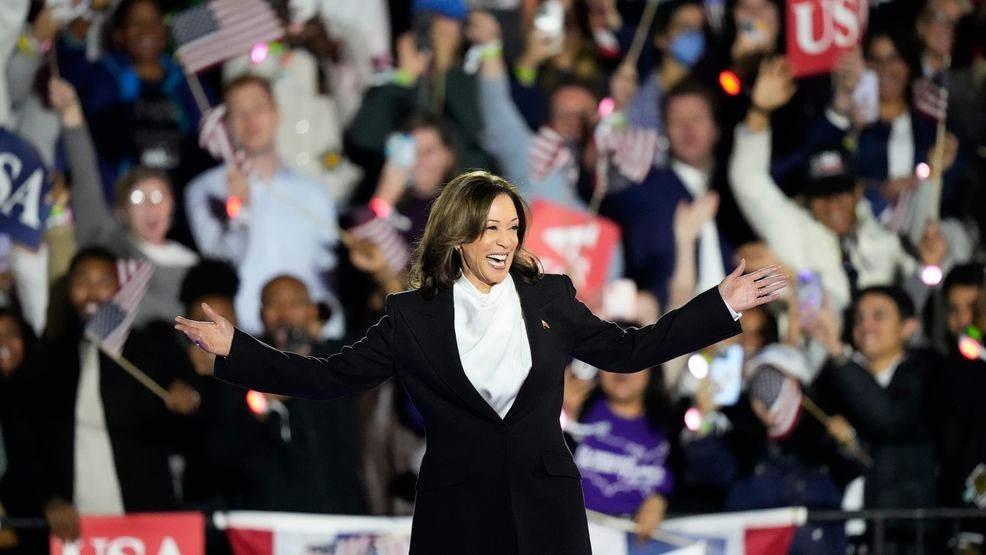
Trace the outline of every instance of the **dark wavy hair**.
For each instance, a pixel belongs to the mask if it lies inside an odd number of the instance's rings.
[[[527,283],[538,281],[542,274],[539,261],[533,254],[523,248],[524,238],[529,225],[527,207],[514,185],[502,178],[487,171],[473,171],[461,174],[448,183],[433,204],[422,238],[417,247],[416,258],[409,277],[411,286],[422,291],[427,298],[433,298],[442,288],[449,289],[462,273],[462,261],[455,247],[476,240],[482,235],[491,204],[500,195],[508,195],[515,206],[519,219],[518,246],[513,258],[510,271],[513,276]]]

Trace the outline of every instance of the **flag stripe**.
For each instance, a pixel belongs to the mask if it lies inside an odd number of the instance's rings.
[[[175,54],[188,72],[194,73],[234,56],[245,53],[255,44],[280,38],[283,34],[283,28],[270,6],[260,0],[215,0],[208,4],[208,12],[187,10],[173,20],[173,33],[180,44]],[[211,32],[201,33],[201,28],[209,28]]]

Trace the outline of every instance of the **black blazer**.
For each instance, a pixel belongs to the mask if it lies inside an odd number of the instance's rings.
[[[715,288],[649,327],[626,330],[596,317],[576,297],[572,283],[566,276],[546,275],[537,283],[526,284],[515,278],[531,348],[532,368],[507,416],[502,420],[473,387],[463,371],[456,346],[452,290],[443,290],[430,301],[418,290],[389,296],[384,317],[360,341],[328,359],[308,358],[272,349],[237,329],[228,358],[217,357],[215,376],[260,390],[293,396],[326,399],[370,388],[396,374],[426,421],[428,448],[419,472],[410,552],[417,554],[589,554],[590,548],[579,472],[560,430],[564,369],[572,356],[611,371],[633,372],[695,350],[741,332]]]

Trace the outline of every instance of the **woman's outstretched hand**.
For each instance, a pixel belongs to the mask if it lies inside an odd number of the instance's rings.
[[[780,295],[780,290],[787,286],[786,277],[777,265],[770,266],[743,276],[746,265],[744,258],[734,271],[721,282],[718,287],[721,296],[734,311],[741,312],[777,299]]]
[[[185,334],[193,343],[206,352],[219,356],[229,356],[234,333],[234,327],[229,321],[217,313],[208,304],[203,303],[202,308],[206,315],[211,321],[206,322],[190,320],[180,316],[175,318],[176,322],[175,328]]]

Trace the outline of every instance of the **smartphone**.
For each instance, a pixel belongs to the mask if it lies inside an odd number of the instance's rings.
[[[538,5],[533,20],[533,27],[546,36],[550,37],[552,45],[556,47],[563,45],[564,35],[564,8],[559,0],[545,0]]]
[[[430,52],[432,48],[431,30],[432,26],[433,15],[430,11],[424,10],[416,13],[413,18],[411,31],[414,37],[416,49],[420,52]]]
[[[742,380],[742,372],[744,361],[744,352],[742,346],[738,344],[734,344],[717,353],[710,362],[709,369],[709,376],[713,403],[717,406],[730,406],[735,404],[739,398]]]
[[[400,168],[405,169],[413,167],[416,162],[416,145],[413,136],[408,133],[392,133],[388,138],[385,144],[385,154],[388,160]]]
[[[798,316],[801,326],[810,325],[818,315],[822,308],[824,300],[824,292],[819,274],[813,270],[807,269],[798,272],[797,279],[797,300]]]
[[[852,103],[859,118],[865,123],[871,123],[876,121],[879,117],[879,83],[877,75],[873,70],[867,69],[861,74],[858,82],[852,93]]]

